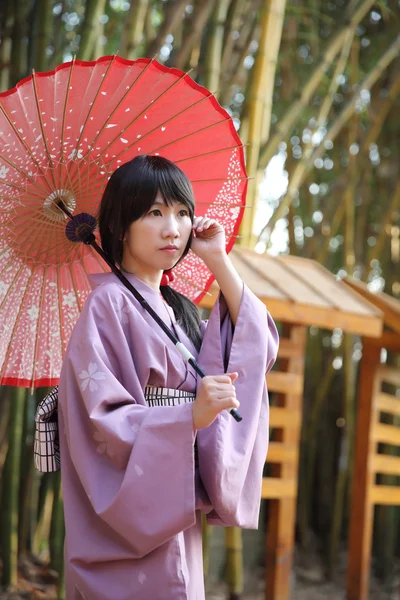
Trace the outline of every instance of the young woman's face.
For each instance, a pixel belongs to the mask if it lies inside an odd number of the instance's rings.
[[[167,207],[160,192],[158,192],[153,205],[148,213],[141,218],[131,223],[125,235],[123,242],[123,252],[122,265],[125,270],[138,274],[146,274],[151,275],[170,268],[174,266],[184,252],[190,236],[192,225],[189,210],[184,204],[173,202]]]

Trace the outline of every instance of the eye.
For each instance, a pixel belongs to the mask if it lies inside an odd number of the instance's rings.
[[[189,211],[187,209],[183,209],[179,211],[179,215],[183,217],[185,216],[189,216]]]
[[[159,216],[162,215],[161,211],[158,209],[154,209],[150,211],[149,214],[151,214],[155,216]]]

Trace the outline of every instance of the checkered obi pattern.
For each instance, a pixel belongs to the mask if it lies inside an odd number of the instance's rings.
[[[37,407],[35,418],[34,449],[34,464],[36,469],[41,472],[55,472],[60,470],[60,453],[58,427],[58,386],[55,386]],[[195,398],[195,393],[168,388],[150,386],[146,386],[144,393],[147,407],[164,406],[177,406],[183,404],[194,402]],[[197,446],[195,443],[195,464],[198,465],[197,450]]]

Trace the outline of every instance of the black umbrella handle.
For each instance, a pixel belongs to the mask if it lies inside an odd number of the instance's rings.
[[[103,259],[108,264],[112,271],[129,291],[131,292],[141,305],[153,318],[176,347],[179,352],[191,365],[201,378],[204,378],[206,375],[199,365],[194,357],[175,335],[148,303],[145,299],[118,268],[108,257],[101,247],[99,246],[93,233],[93,223],[95,220],[93,216],[88,222],[79,218],[85,215],[83,214],[73,216],[63,202],[57,204],[69,218],[78,224],[72,236],[70,232],[67,236],[71,241],[81,241],[86,245],[90,245]],[[242,417],[236,409],[232,408],[229,412],[237,422],[242,421]]]

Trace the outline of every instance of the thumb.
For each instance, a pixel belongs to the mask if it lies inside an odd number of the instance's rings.
[[[236,372],[232,373],[228,373],[226,374],[230,377],[232,384],[239,376],[240,375]]]

